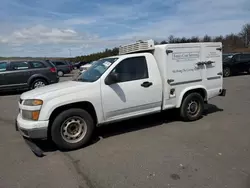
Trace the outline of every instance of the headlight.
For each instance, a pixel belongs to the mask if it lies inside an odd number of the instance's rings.
[[[24,119],[37,121],[39,118],[40,111],[34,111],[22,110],[22,116]]]
[[[23,105],[32,106],[38,106],[43,104],[43,101],[38,99],[28,99],[24,101]]]

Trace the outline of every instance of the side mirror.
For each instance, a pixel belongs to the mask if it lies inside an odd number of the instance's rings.
[[[119,74],[115,73],[111,73],[110,76],[109,74],[105,80],[105,84],[107,85],[111,85],[119,82],[120,78],[119,80]]]

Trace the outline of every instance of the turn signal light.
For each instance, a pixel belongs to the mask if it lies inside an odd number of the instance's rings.
[[[40,111],[32,111],[32,119],[34,120],[38,120]]]

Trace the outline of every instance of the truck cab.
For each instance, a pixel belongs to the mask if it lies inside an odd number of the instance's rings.
[[[199,43],[155,45],[153,40],[142,42],[137,42],[133,44],[126,45],[119,47],[119,55],[101,59],[97,61],[74,81],[70,81],[56,84],[24,93],[21,95],[19,104],[20,112],[17,118],[17,126],[20,131],[25,137],[41,139],[47,138],[51,138],[59,148],[68,150],[80,148],[89,142],[96,127],[101,125],[149,114],[156,113],[173,108],[179,109],[180,116],[185,121],[191,121],[198,120],[203,114],[204,105],[209,99],[220,95],[225,97],[225,89],[223,89],[221,43]]]

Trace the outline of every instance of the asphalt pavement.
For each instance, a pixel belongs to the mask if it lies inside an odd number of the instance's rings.
[[[15,131],[14,120],[17,114],[19,94],[13,93],[0,96],[1,111],[0,116],[0,188],[85,188],[126,188],[130,187],[147,188],[185,188],[250,188],[250,85],[250,75],[245,75],[224,78],[224,85],[227,90],[227,96],[213,98],[207,108],[203,118],[198,121],[186,123],[180,121],[174,115],[174,111],[168,111],[164,113],[144,117],[98,128],[92,143],[88,146],[79,150],[68,152],[59,152],[50,142],[42,141],[36,144],[46,152],[43,158],[36,157],[19,133]],[[70,80],[72,75],[62,78],[62,81]]]

